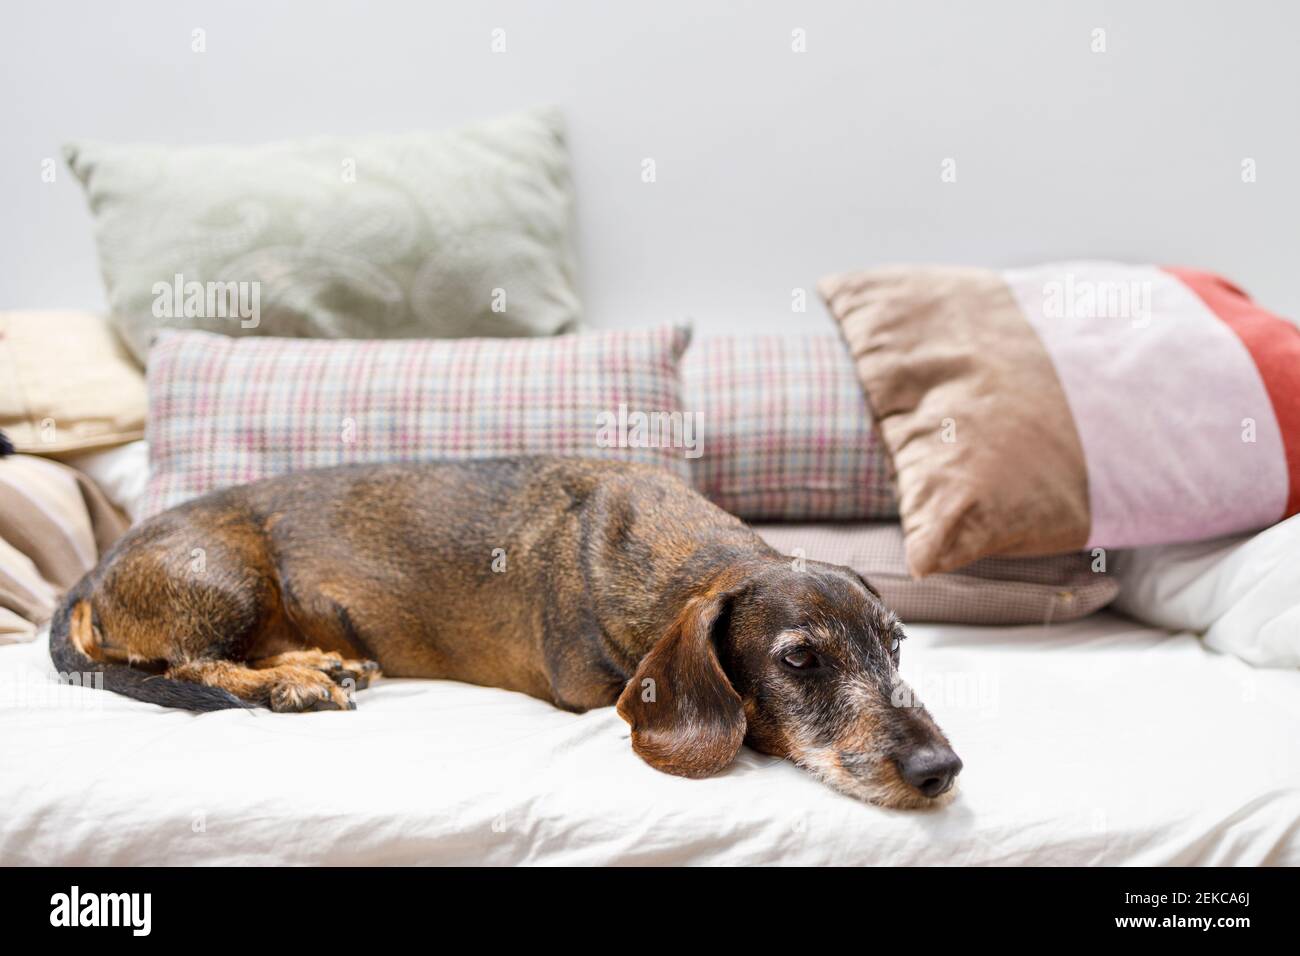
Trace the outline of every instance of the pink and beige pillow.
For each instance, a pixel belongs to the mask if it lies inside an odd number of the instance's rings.
[[[894,464],[909,567],[916,576],[949,570],[990,555],[1027,555],[1194,540],[1262,528],[1300,510],[1300,329],[1255,305],[1241,290],[1217,276],[1185,269],[1082,262],[1006,271],[944,267],[895,267],[827,277],[819,288],[841,329]]]
[[[142,515],[147,516],[209,491],[306,468],[358,462],[478,458],[538,454],[610,458],[659,464],[690,480],[684,448],[669,445],[618,447],[620,430],[601,432],[601,415],[618,415],[620,406],[644,414],[681,412],[678,362],[691,336],[687,328],[667,326],[651,330],[605,332],[544,338],[433,340],[324,340],[230,337],[206,332],[161,332],[148,361],[150,480]]]
[[[688,406],[701,414],[707,432],[702,455],[691,463],[696,487],[720,507],[749,520],[853,520],[896,517],[897,511],[884,448],[876,432],[852,362],[837,335],[801,337],[757,336],[717,336],[696,340],[683,359],[683,388]]]

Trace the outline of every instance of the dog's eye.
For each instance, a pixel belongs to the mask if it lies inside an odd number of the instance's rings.
[[[782,662],[793,669],[802,670],[810,669],[817,666],[818,662],[816,655],[805,649],[798,649],[788,653],[782,657]]]
[[[898,666],[901,655],[901,643],[906,637],[903,627],[902,622],[896,622],[891,633],[890,650],[890,654],[895,666]]]

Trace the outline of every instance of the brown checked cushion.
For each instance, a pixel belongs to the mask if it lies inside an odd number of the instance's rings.
[[[755,525],[753,530],[784,554],[843,565],[858,571],[880,592],[886,604],[906,622],[953,623],[977,625],[1047,624],[1083,617],[1109,604],[1118,595],[1119,581],[1106,573],[1092,571],[1093,557],[1086,551],[1039,558],[986,558],[962,568],[917,579],[908,573],[902,528],[895,522]]]

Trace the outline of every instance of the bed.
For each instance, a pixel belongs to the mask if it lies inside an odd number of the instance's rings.
[[[611,707],[575,716],[513,692],[440,681],[385,680],[359,694],[356,712],[280,715],[261,710],[193,714],[162,709],[97,690],[54,683],[45,639],[0,648],[0,861],[6,864],[877,864],[998,864],[1297,865],[1300,855],[1300,672],[1254,668],[1185,634],[1170,634],[1107,613],[1048,627],[913,626],[902,669],[966,761],[957,800],[938,812],[887,811],[840,796],[790,764],[743,749],[733,767],[715,778],[694,782],[657,773],[631,753],[627,728]]]

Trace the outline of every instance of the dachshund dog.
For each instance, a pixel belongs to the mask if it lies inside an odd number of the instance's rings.
[[[255,705],[282,712],[353,708],[351,693],[380,672],[395,677],[443,678],[520,691],[574,712],[614,704],[631,727],[634,752],[660,771],[691,777],[711,775],[730,764],[743,742],[764,753],[791,759],[843,793],[890,807],[922,807],[944,802],[962,765],[940,729],[909,693],[898,707],[901,625],[866,581],[849,568],[782,556],[743,524],[664,471],[646,466],[570,458],[533,457],[452,463],[355,465],[300,472],[206,495],[151,518],[129,531],[62,600],[51,626],[51,655],[58,671],[101,673],[103,687],[137,699],[199,711]]]

